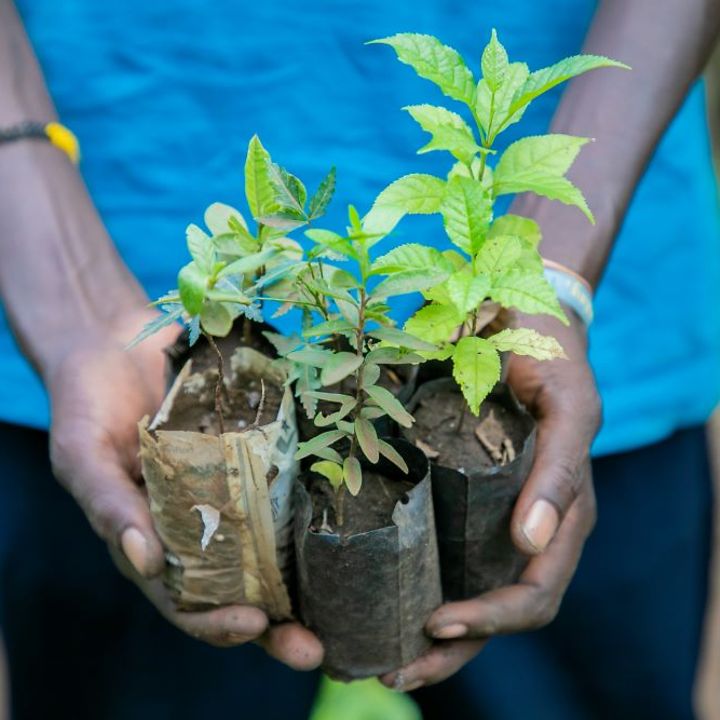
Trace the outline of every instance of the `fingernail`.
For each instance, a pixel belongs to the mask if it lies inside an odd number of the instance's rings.
[[[522,531],[529,544],[538,552],[543,552],[546,548],[554,536],[557,530],[559,522],[559,517],[556,508],[549,502],[543,499],[539,499],[532,506],[528,514],[522,527]]]
[[[121,541],[121,547],[124,554],[128,560],[139,574],[144,576],[146,571],[147,559],[147,543],[145,538],[136,527],[129,527],[122,532]]]
[[[249,640],[248,636],[234,633],[228,633],[227,638],[229,642],[237,644],[246,644]]]
[[[469,629],[464,625],[460,623],[456,623],[441,627],[432,631],[432,636],[437,639],[447,640],[459,638],[465,636]]]

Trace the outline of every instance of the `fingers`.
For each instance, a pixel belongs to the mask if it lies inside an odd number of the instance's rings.
[[[324,652],[322,645],[316,636],[298,623],[284,623],[269,628],[263,637],[258,640],[258,644],[262,646],[269,655],[292,668],[301,671],[315,670],[322,663]]]
[[[578,496],[589,471],[589,449],[599,423],[599,408],[592,384],[582,392],[571,392],[570,388],[554,391],[544,388],[539,402],[538,433],[535,459],[528,479],[519,497],[513,514],[511,529],[514,542],[521,551],[530,555],[541,553],[546,549],[557,532],[565,514]]]
[[[380,681],[388,687],[398,691],[409,692],[423,686],[440,682],[448,678],[474,657],[485,645],[488,640],[456,640],[434,644],[425,654],[409,665],[399,670],[387,674],[381,677]]]
[[[158,575],[164,568],[164,555],[162,545],[154,530],[147,500],[141,489],[130,477],[112,451],[96,445],[91,448],[85,448],[74,443],[64,446],[55,440],[51,449],[53,467],[57,478],[73,496],[88,518],[95,532],[114,548],[120,548],[140,576],[148,578]]]
[[[427,633],[436,638],[480,638],[540,628],[553,620],[558,611],[562,597],[576,569],[587,533],[587,515],[595,499],[582,496],[568,512],[557,535],[545,553],[532,559],[518,583],[492,591],[473,599],[444,605],[433,614],[427,624]]]

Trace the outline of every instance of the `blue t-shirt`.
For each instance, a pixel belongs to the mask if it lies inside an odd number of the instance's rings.
[[[409,31],[435,34],[464,54],[473,68],[493,25],[513,57],[538,68],[579,51],[594,11],[593,0],[497,1],[423,0],[389,3],[382,0],[266,0],[254,3],[220,0],[96,2],[92,0],[20,0],[19,6],[62,120],[78,134],[83,147],[83,175],[120,253],[152,297],[174,286],[176,269],[187,260],[183,229],[189,221],[201,221],[204,208],[214,200],[242,206],[242,168],[247,139],[257,131],[275,159],[313,185],[333,163],[338,167],[338,191],[327,221],[329,227],[343,228],[348,201],[364,212],[387,182],[409,172],[445,173],[448,159],[437,152],[417,157],[414,152],[427,138],[399,108],[419,102],[450,102],[396,61],[390,48],[362,45],[368,39]],[[704,421],[720,397],[720,236],[702,87],[697,84],[663,140],[637,192],[596,299],[591,355],[604,403],[605,424],[594,448],[598,454],[628,449],[659,440],[677,428]],[[46,396],[0,316],[0,419],[45,428],[49,420]],[[545,132],[559,96],[559,89],[537,101],[506,137]],[[432,223],[403,224],[400,237],[432,241]]]

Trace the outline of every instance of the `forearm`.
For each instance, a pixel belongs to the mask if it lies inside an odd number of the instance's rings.
[[[25,352],[42,375],[46,375],[70,347],[89,334],[109,331],[119,315],[144,303],[144,294],[119,257],[96,211],[78,171],[61,152],[49,144],[33,140],[22,140],[0,146],[0,296],[14,331]],[[8,126],[26,120],[47,121],[55,119],[55,111],[33,52],[10,0],[0,0],[0,126]]]
[[[518,197],[512,211],[533,217],[541,224],[544,239],[541,248],[544,256],[565,264],[597,284],[637,184],[662,135],[681,104],[691,84],[701,72],[717,38],[720,25],[720,6],[715,0],[604,0],[600,5],[585,42],[584,52],[604,55],[623,61],[632,67],[631,72],[598,70],[574,80],[564,94],[552,122],[551,131],[591,137],[596,141],[584,147],[568,176],[584,193],[597,221],[594,227],[576,209],[530,195]]]

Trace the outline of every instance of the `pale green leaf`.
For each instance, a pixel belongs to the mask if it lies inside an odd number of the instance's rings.
[[[512,269],[522,252],[521,240],[517,237],[510,235],[498,235],[488,238],[482,246],[476,258],[476,269],[488,275],[500,273]]]
[[[355,434],[361,449],[370,462],[375,463],[379,461],[379,452],[378,437],[375,429],[371,422],[364,418],[360,417],[355,419],[354,423],[355,429]]]
[[[339,382],[352,373],[362,364],[363,360],[362,355],[348,352],[338,352],[331,355],[326,362],[321,372],[321,381],[324,386],[329,386]]]
[[[404,459],[394,447],[385,441],[379,439],[379,450],[380,454],[406,474],[410,471]]]
[[[432,214],[439,210],[444,197],[446,183],[441,179],[431,175],[423,174],[411,174],[402,177],[387,186],[377,197],[371,209],[363,220],[363,228],[366,233],[388,234],[405,214]]]
[[[380,386],[375,385],[364,388],[368,396],[394,420],[400,425],[404,427],[411,427],[414,421],[414,419],[391,392]]]
[[[218,278],[222,278],[234,275],[247,275],[253,273],[264,265],[278,253],[277,248],[269,248],[258,253],[246,256],[234,261],[223,268],[218,274]]]
[[[205,298],[208,281],[207,275],[202,272],[194,261],[184,266],[179,272],[178,277],[178,288],[180,298],[187,312],[191,315],[196,315],[200,313]]]
[[[431,351],[436,349],[434,345],[423,340],[415,336],[394,327],[382,327],[367,332],[366,334],[371,337],[380,340],[397,347],[402,347],[413,350],[420,350]]]
[[[144,340],[160,330],[177,322],[181,319],[183,311],[183,306],[177,306],[167,312],[165,312],[146,324],[138,335],[126,346],[125,350],[130,350]]]
[[[355,407],[357,403],[356,398],[350,398],[347,402],[343,403],[339,409],[327,415],[319,413],[315,416],[314,421],[315,426],[320,427],[326,427],[339,422],[349,415]]]
[[[494,189],[496,195],[524,192],[528,191],[578,207],[594,223],[593,217],[580,190],[564,177],[583,145],[588,142],[588,138],[559,134],[540,135],[520,139],[509,146],[500,159],[494,173]]]
[[[313,390],[307,393],[310,397],[327,402],[342,404],[344,404],[354,400],[353,396],[342,393],[333,393]]]
[[[416,243],[406,243],[398,246],[375,260],[371,265],[370,274],[387,274],[419,270],[425,272],[435,272],[449,274],[452,270],[452,266],[438,249]]]
[[[362,473],[361,466],[357,458],[353,457],[346,457],[343,463],[343,478],[348,490],[352,496],[357,496],[360,491],[362,484]]]
[[[367,362],[379,365],[394,364],[417,364],[422,362],[422,357],[413,352],[406,351],[400,348],[386,347],[380,347],[369,352],[366,357]]]
[[[325,335],[333,335],[354,330],[354,327],[345,318],[335,318],[330,320],[321,322],[309,328],[304,329],[302,333],[305,338],[317,337]]]
[[[491,91],[496,91],[503,82],[506,74],[509,63],[507,52],[504,47],[497,38],[496,30],[492,28],[491,39],[484,49],[481,58],[481,67],[483,79],[486,81]]]
[[[458,313],[454,305],[445,305],[431,304],[422,308],[406,321],[404,329],[411,334],[436,344],[447,341],[454,333],[464,320],[464,316]]]
[[[223,337],[227,336],[232,328],[233,322],[233,318],[228,308],[223,304],[216,302],[209,302],[204,305],[200,314],[200,321],[202,329],[209,334],[218,337]]]
[[[434,150],[446,150],[463,163],[470,164],[475,156],[481,149],[476,142],[473,132],[461,116],[442,107],[424,104],[404,107],[423,129],[432,135],[432,139],[424,146],[418,150],[418,155]]]
[[[262,144],[258,136],[254,134],[249,143],[245,166],[245,191],[248,205],[253,217],[257,219],[271,211],[276,207],[275,200],[275,191],[269,177],[269,167],[271,159],[269,154]]]
[[[343,479],[343,469],[340,464],[327,460],[322,460],[312,464],[310,470],[326,478],[330,483],[332,487],[336,490],[342,485]]]
[[[341,456],[335,449],[328,447],[320,448],[315,450],[313,454],[317,457],[337,464],[341,466],[343,461]]]
[[[542,275],[525,272],[521,270],[511,270],[493,278],[490,293],[491,298],[505,307],[512,307],[529,314],[547,314],[555,317],[565,324],[569,323],[559,303],[554,289]]]
[[[488,340],[478,337],[470,336],[461,338],[456,345],[453,357],[453,376],[460,386],[464,396],[472,413],[478,416],[481,404],[499,380],[501,371],[501,361],[496,349]]]
[[[248,233],[247,223],[241,213],[236,209],[229,205],[220,202],[216,202],[209,205],[204,214],[204,220],[206,225],[213,235],[220,235],[233,231],[233,227],[237,228],[236,223]],[[235,222],[231,224],[231,217]]]
[[[328,360],[332,353],[328,350],[316,348],[302,348],[304,349],[294,350],[286,355],[287,358],[293,362],[313,365],[317,367],[322,367]]]
[[[451,300],[461,314],[466,314],[476,309],[486,297],[490,289],[490,282],[488,277],[484,275],[479,275],[473,276],[468,268],[455,273],[447,280],[447,288],[449,296]]]
[[[332,198],[335,191],[336,183],[336,170],[333,166],[322,181],[318,189],[311,199],[309,204],[308,213],[310,220],[316,219],[324,213]]]
[[[435,83],[445,95],[471,105],[473,101],[475,83],[471,72],[458,52],[450,47],[444,45],[434,36],[410,33],[403,33],[371,42],[390,45],[395,50],[400,61],[411,66],[419,76]]]
[[[516,110],[510,115],[510,109],[514,96],[523,86],[529,75],[529,69],[525,63],[515,62],[508,65],[505,72],[503,82],[494,93],[485,79],[481,79],[477,86],[475,106],[475,114],[487,140],[487,144],[491,145],[503,125],[507,126],[520,120],[524,112],[525,106]]]
[[[347,436],[345,432],[338,430],[331,430],[320,434],[309,440],[298,444],[298,449],[295,455],[295,459],[299,460],[314,454],[318,450],[329,446]]]
[[[496,347],[499,352],[509,351],[516,354],[529,356],[539,360],[548,360],[567,357],[562,347],[555,337],[543,335],[532,329],[523,328],[506,329],[486,339]]]
[[[191,256],[201,272],[208,275],[212,273],[216,258],[213,244],[211,239],[204,231],[194,224],[189,224],[186,229],[186,234],[187,246]]]
[[[506,214],[495,219],[490,228],[488,234],[488,238],[504,235],[512,235],[522,238],[528,242],[534,247],[538,246],[542,238],[541,230],[538,224],[535,220],[521,216],[512,214]]]
[[[484,240],[492,218],[492,203],[483,190],[479,182],[468,178],[455,176],[447,184],[447,193],[440,209],[443,217],[445,229],[452,242],[468,254],[474,255]]]

